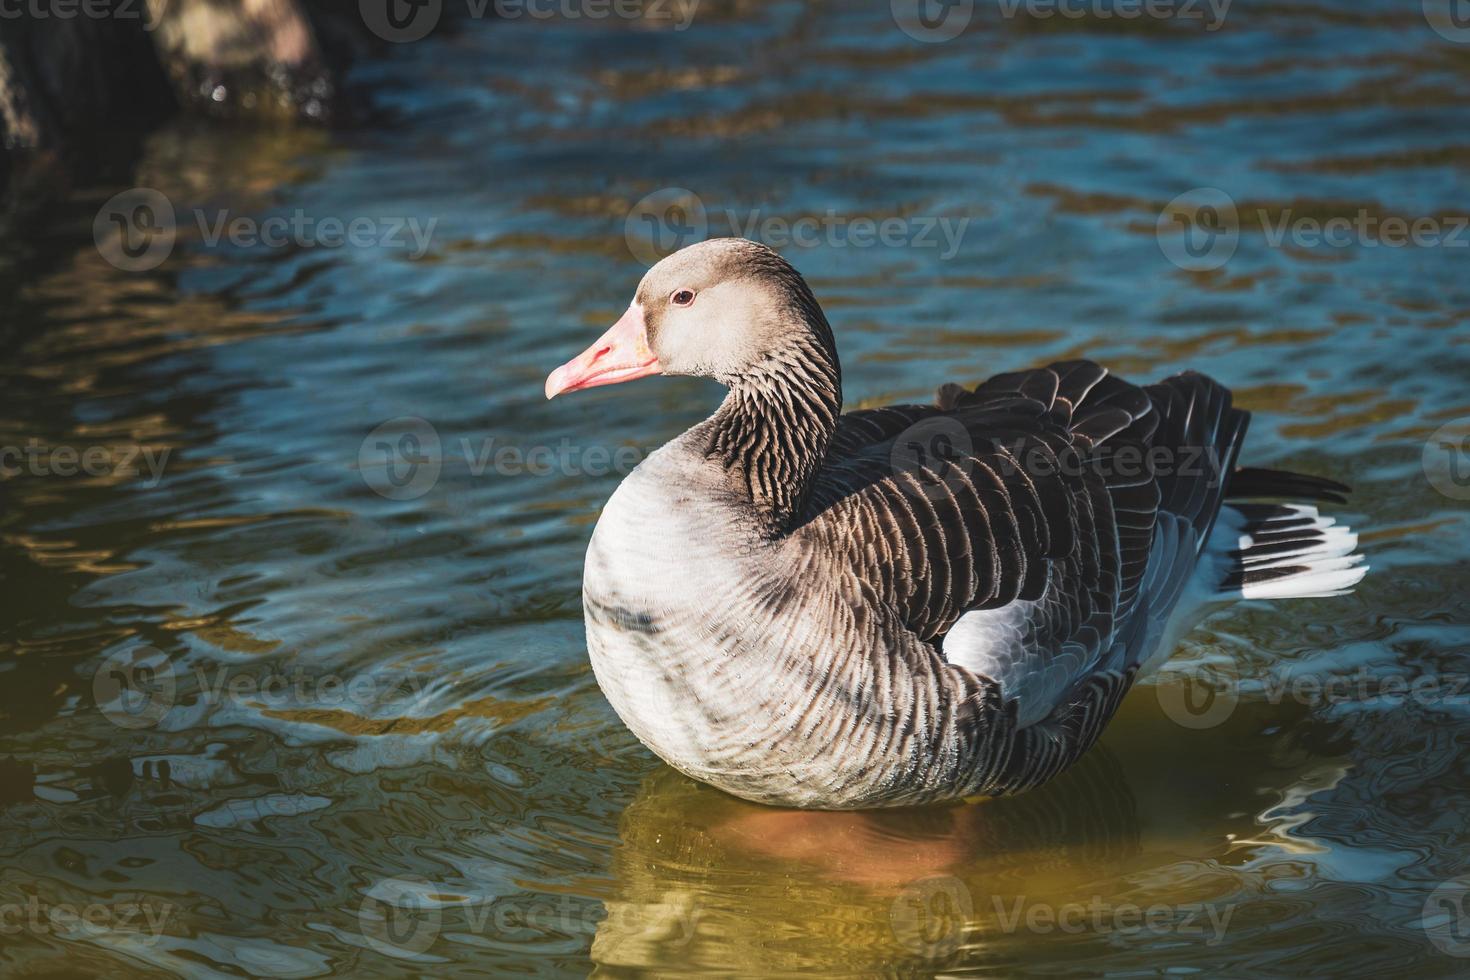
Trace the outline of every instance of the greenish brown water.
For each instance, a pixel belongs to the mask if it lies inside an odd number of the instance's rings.
[[[376,976],[1144,973],[1458,975],[1470,960],[1467,567],[1470,468],[1459,440],[1470,412],[1470,234],[1453,230],[1470,203],[1469,48],[1429,30],[1417,6],[1234,3],[1218,30],[1113,18],[1005,18],[983,8],[960,39],[920,44],[895,27],[887,6],[704,3],[686,32],[625,20],[465,22],[458,33],[402,46],[357,79],[375,93],[383,123],[359,134],[237,133],[179,124],[151,136],[134,172],[96,179],[5,243],[0,460],[0,972],[9,975]],[[880,814],[794,813],[747,805],[667,771],[617,723],[588,670],[580,623],[580,562],[599,507],[638,456],[709,413],[717,388],[660,378],[544,402],[541,379],[617,316],[642,270],[624,236],[641,199],[700,201],[710,234],[817,219],[818,242],[782,248],[811,281],[837,329],[849,404],[925,398],[939,383],[1084,355],[1140,380],[1191,367],[1213,373],[1256,413],[1246,457],[1345,480],[1374,571],[1352,597],[1239,606],[1187,638],[1172,670],[1132,693],[1097,751],[1050,787],[1016,799]],[[103,202],[135,185],[163,193],[178,215],[177,244],[155,269],[120,270],[93,241]],[[220,219],[296,216],[433,228],[422,256],[408,239],[347,246],[207,241]],[[1432,218],[1442,240],[1408,247],[1271,237],[1283,220]],[[1230,258],[1168,232],[1171,200],[1197,187],[1219,188],[1238,208],[1239,242]],[[907,221],[896,244],[855,245],[856,219]],[[927,220],[968,221],[954,248],[915,241]]]

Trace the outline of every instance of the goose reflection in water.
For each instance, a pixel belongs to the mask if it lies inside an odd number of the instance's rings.
[[[1250,864],[1264,842],[1306,855],[1317,848],[1268,815],[1294,784],[1331,782],[1343,768],[1321,760],[1336,747],[1333,732],[1301,717],[1283,742],[1262,737],[1264,714],[1244,704],[1227,726],[1234,738],[1182,737],[1153,707],[1129,701],[1130,736],[1111,738],[1046,788],[1016,797],[895,811],[821,812],[771,808],[738,800],[663,768],[647,778],[622,816],[613,866],[615,882],[590,950],[602,977],[652,969],[663,975],[716,970],[755,975],[799,970],[904,972],[1005,963],[1036,955],[1022,939],[1034,932],[1051,932],[1084,950],[1127,933],[1136,941],[1161,940],[1198,948],[1229,922],[1243,891],[1252,888]],[[1264,809],[1220,818],[1244,773],[1254,781]],[[1135,928],[1149,909],[1163,905],[1156,936]],[[1202,754],[1185,771],[1178,760],[1196,746]]]

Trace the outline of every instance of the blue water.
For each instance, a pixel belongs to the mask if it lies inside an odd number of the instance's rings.
[[[888,6],[702,2],[686,31],[648,20],[468,20],[355,71],[382,120],[353,133],[240,133],[179,124],[154,135],[131,176],[85,188],[5,251],[15,331],[0,367],[0,444],[45,449],[0,482],[0,799],[6,827],[0,908],[0,960],[6,971],[213,976],[889,973],[1459,973],[1470,950],[1464,744],[1470,737],[1466,570],[1470,416],[1469,131],[1470,48],[1431,31],[1417,4],[1231,3],[1219,28],[1103,16],[1006,18],[983,2],[958,39],[923,44],[896,27]],[[1187,638],[1169,672],[1133,692],[1097,750],[1054,785],[1013,800],[886,815],[788,813],[739,803],[669,772],[619,725],[588,670],[580,625],[580,563],[598,508],[641,455],[707,415],[720,395],[709,382],[659,378],[545,402],[541,380],[619,315],[643,270],[644,232],[778,235],[804,217],[816,240],[780,245],[813,285],[836,329],[849,405],[929,398],[938,384],[1083,355],[1139,381],[1191,367],[1219,377],[1255,415],[1245,458],[1351,482],[1355,494],[1336,515],[1359,529],[1374,570],[1352,597],[1240,605]],[[153,270],[116,269],[93,241],[93,217],[112,195],[135,185],[163,193],[179,216],[174,250]],[[297,215],[373,222],[373,245],[210,243],[197,221]],[[111,463],[93,474],[58,475],[56,447],[104,448]],[[1379,244],[1386,217],[1430,220],[1417,246]],[[1316,244],[1309,224],[1335,218],[1357,222],[1343,246]],[[59,907],[93,907],[101,927],[51,924]],[[412,221],[429,232],[426,252],[388,236]],[[892,244],[853,242],[886,218],[898,221]],[[120,923],[129,902],[153,911],[158,928]],[[1224,223],[1191,209],[1202,200],[1235,208]]]

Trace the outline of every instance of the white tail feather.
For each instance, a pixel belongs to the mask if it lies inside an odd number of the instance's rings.
[[[1369,571],[1363,555],[1356,552],[1359,537],[1348,526],[1337,526],[1334,519],[1320,516],[1313,505],[1285,505],[1262,510],[1245,511],[1229,506],[1223,508],[1208,548],[1220,575],[1217,599],[1264,599],[1336,596],[1350,591]]]

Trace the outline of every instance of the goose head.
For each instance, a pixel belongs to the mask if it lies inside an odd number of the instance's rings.
[[[830,328],[803,278],[771,248],[744,239],[720,238],[693,244],[662,259],[643,276],[631,303],[620,319],[586,350],[551,373],[544,384],[548,400],[564,392],[624,382],[656,374],[711,377],[733,388],[744,379],[777,366],[805,362],[813,350],[824,352],[836,368]]]

